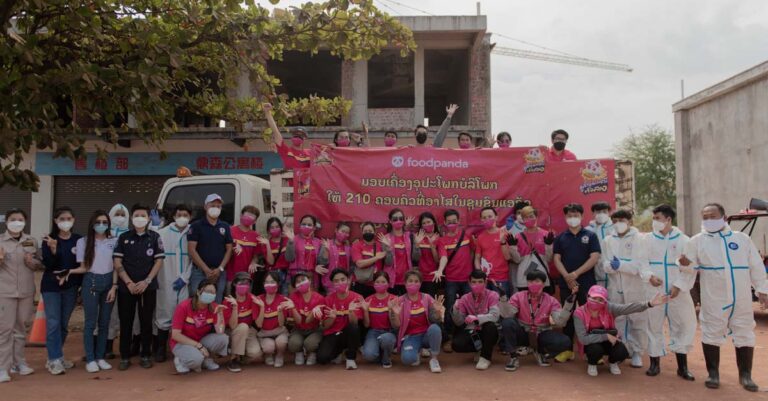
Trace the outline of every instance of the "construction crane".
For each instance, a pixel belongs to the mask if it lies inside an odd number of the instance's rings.
[[[587,67],[628,72],[634,71],[630,66],[624,64],[595,60],[574,56],[548,53],[498,46],[493,45],[492,49],[492,53],[507,56],[531,59],[536,60],[568,64]]]

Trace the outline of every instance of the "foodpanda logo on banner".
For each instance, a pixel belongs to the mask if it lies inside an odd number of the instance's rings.
[[[469,169],[469,162],[461,159],[453,160],[441,160],[433,158],[427,159],[417,159],[410,157],[406,160],[401,156],[393,156],[392,161],[392,166],[396,168],[402,167],[405,165],[408,167],[427,168],[435,169],[451,169],[449,168],[465,169]]]

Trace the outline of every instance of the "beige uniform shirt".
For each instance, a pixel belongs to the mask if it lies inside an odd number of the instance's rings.
[[[34,296],[36,287],[34,281],[34,270],[40,268],[41,264],[38,258],[35,259],[35,265],[32,269],[26,265],[24,261],[24,254],[29,253],[36,255],[38,250],[37,243],[35,239],[29,235],[23,233],[19,239],[14,239],[7,231],[0,235],[0,246],[4,251],[4,257],[0,263],[0,297],[7,298],[22,298]]]

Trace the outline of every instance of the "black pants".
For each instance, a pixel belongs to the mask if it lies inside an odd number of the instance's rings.
[[[359,294],[364,298],[366,298],[374,294],[375,294],[375,289],[371,286],[364,284],[358,283],[354,283],[351,290]]]
[[[579,290],[577,294],[577,306],[586,304],[589,288],[580,285]],[[563,330],[563,333],[567,336],[573,341],[575,333],[573,318],[573,316],[571,316]],[[565,301],[572,293],[571,291],[565,283],[564,279],[561,278],[562,281],[560,287],[561,304],[565,305]],[[592,272],[588,272],[587,274],[592,274]]]
[[[547,330],[537,334],[536,340],[537,344],[530,344],[530,338],[529,334],[516,318],[507,318],[502,320],[502,333],[504,337],[507,351],[511,353],[517,350],[518,347],[527,346],[536,346],[538,352],[549,357],[553,357],[565,351],[572,349],[572,341],[566,335],[553,330]]]
[[[321,364],[328,364],[346,349],[346,359],[351,360],[355,360],[358,349],[361,345],[360,341],[360,330],[358,325],[350,323],[339,333],[323,336],[317,352],[317,361]]]
[[[439,290],[440,284],[429,281],[430,282],[424,281],[422,281],[420,291],[424,293],[428,294],[434,298],[435,298]]]
[[[629,353],[626,347],[623,343],[618,341],[614,344],[612,344],[608,341],[592,344],[584,346],[584,351],[587,357],[587,360],[590,365],[596,365],[605,354],[609,357],[609,363],[619,363],[629,358]]]
[[[119,346],[122,359],[129,359],[131,354],[131,344],[134,320],[137,308],[140,326],[141,349],[140,353],[142,357],[151,357],[151,346],[153,338],[152,332],[153,316],[156,305],[156,290],[147,289],[141,294],[135,295],[125,291],[118,292],[117,300],[118,302],[118,313],[120,321],[120,333]]]
[[[493,348],[498,344],[499,335],[497,326],[492,322],[487,322],[482,324],[479,334],[482,344],[480,356],[491,361]],[[455,352],[468,353],[477,352],[470,331],[463,327],[456,330],[453,336],[452,343],[452,347]]]

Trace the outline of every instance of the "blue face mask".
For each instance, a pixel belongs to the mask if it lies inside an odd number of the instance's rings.
[[[213,303],[215,300],[216,295],[211,293],[206,292],[202,292],[199,297],[199,301],[203,304],[207,305]]]
[[[99,234],[103,234],[104,233],[109,229],[109,225],[105,224],[95,224],[93,227],[94,231]]]

